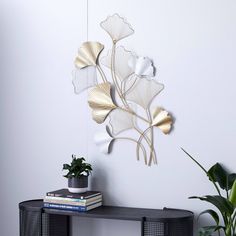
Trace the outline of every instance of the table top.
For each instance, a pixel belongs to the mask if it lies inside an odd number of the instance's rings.
[[[39,210],[48,214],[55,214],[72,216],[87,217],[93,218],[114,219],[123,220],[140,221],[144,219],[148,221],[171,221],[188,220],[186,219],[193,220],[193,213],[189,211],[185,210],[173,209],[168,208],[158,209],[134,208],[129,207],[109,206],[102,206],[91,210],[86,212],[71,211],[65,210],[61,210],[45,208],[43,206],[43,200],[29,200],[31,201],[26,201],[19,204],[20,209],[27,209],[33,211],[39,211]]]

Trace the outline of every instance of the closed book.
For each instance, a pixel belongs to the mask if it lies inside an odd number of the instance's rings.
[[[49,192],[45,195],[49,196],[58,197],[68,198],[83,199],[88,199],[96,196],[101,195],[101,192],[95,191],[88,191],[84,193],[72,193],[67,190],[69,189],[59,189],[61,190],[51,191],[53,192]]]
[[[69,205],[82,206],[86,206],[99,202],[103,201],[102,200],[102,196],[100,195],[97,197],[96,197],[85,200],[78,199],[79,201],[75,201],[76,199],[65,198],[53,197],[47,196],[44,198],[44,202],[50,203],[61,204]]]
[[[45,196],[45,201],[49,200],[50,201],[59,201],[57,200],[61,201],[76,202],[88,203],[94,201],[98,199],[102,199],[102,195],[100,194],[101,195],[97,195],[97,196],[86,199],[74,198],[57,197],[49,196]]]
[[[90,206],[77,206],[61,204],[57,204],[44,202],[44,206],[45,208],[56,209],[64,210],[77,211],[83,212],[88,211],[92,209],[96,208],[102,205],[102,202],[98,202],[94,204],[88,205]]]

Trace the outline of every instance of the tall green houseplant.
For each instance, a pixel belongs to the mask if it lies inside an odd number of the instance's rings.
[[[201,197],[197,196],[190,197],[190,199],[199,199],[207,202],[211,204],[216,208],[217,208],[219,213],[212,209],[208,209],[200,213],[199,217],[204,214],[209,214],[212,218],[216,224],[209,226],[205,226],[199,229],[198,234],[200,236],[211,236],[216,233],[221,236],[223,231],[225,236],[236,236],[236,173],[229,173],[223,166],[218,163],[214,164],[208,171],[194,158],[186,151],[182,149],[203,171],[205,173],[216,189],[217,195],[206,195]]]

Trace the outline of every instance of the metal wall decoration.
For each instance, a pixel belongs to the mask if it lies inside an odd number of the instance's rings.
[[[154,145],[154,134],[155,128],[159,128],[164,134],[168,134],[171,130],[173,121],[171,116],[167,111],[160,107],[151,105],[155,97],[164,89],[164,85],[160,83],[154,78],[155,74],[155,69],[152,61],[147,57],[141,57],[121,46],[116,46],[120,41],[134,33],[134,31],[128,22],[117,14],[114,14],[101,22],[100,26],[108,33],[112,41],[112,49],[108,51],[105,56],[101,56],[104,46],[98,42],[84,42],[79,49],[78,54],[75,60],[75,69],[73,72],[73,82],[75,93],[79,94],[86,89],[89,89],[88,94],[88,102],[92,112],[92,117],[99,125],[108,120],[105,131],[95,135],[95,142],[103,153],[109,153],[110,145],[114,140],[128,140],[132,142],[136,145],[136,153],[138,161],[142,155],[145,165],[157,164],[156,152]],[[136,133],[136,137],[130,137],[130,133],[127,134],[126,130],[132,130]],[[101,65],[105,66],[110,71],[109,75],[106,75]]]

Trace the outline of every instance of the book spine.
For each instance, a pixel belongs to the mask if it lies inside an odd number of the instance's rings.
[[[44,201],[45,202],[55,204],[73,205],[74,206],[85,206],[97,203],[97,202],[101,202],[102,200],[102,198],[98,198],[93,200],[93,201],[86,202],[74,201],[63,200],[62,198],[62,200],[52,199],[45,198]]]
[[[67,194],[60,194],[52,193],[48,192],[47,194],[46,192],[46,196],[57,197],[67,198],[78,199],[84,200],[92,198],[96,196],[102,195],[100,194],[102,193],[93,194],[88,197],[84,197],[82,196],[78,197],[78,196],[74,194],[75,195]]]
[[[101,195],[88,199],[83,199],[71,198],[55,197],[50,196],[46,196],[44,200],[47,202],[48,201],[60,201],[71,202],[86,203],[84,204],[91,202],[96,201],[94,200],[102,199],[102,195]]]
[[[56,209],[67,210],[78,211],[82,211],[82,212],[87,210],[87,207],[83,206],[75,206],[71,205],[57,204],[49,203],[45,202],[44,205],[45,208],[51,208]]]

